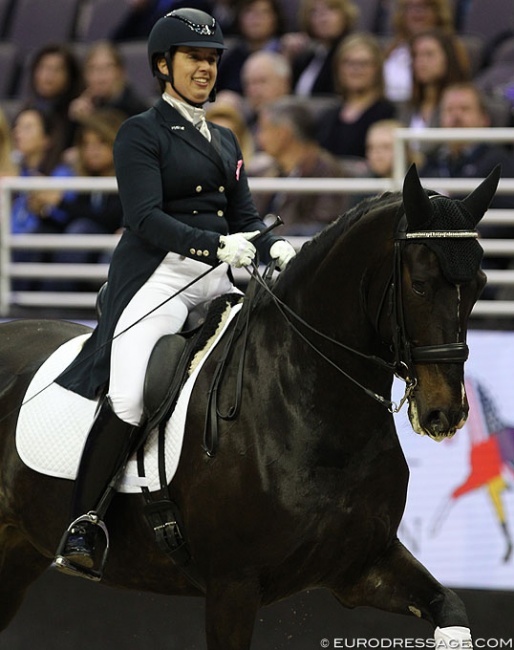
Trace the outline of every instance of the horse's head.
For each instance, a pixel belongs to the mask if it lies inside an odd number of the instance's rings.
[[[464,363],[467,357],[466,333],[469,315],[486,281],[485,276],[480,267],[483,251],[477,239],[476,226],[488,208],[497,188],[500,174],[499,166],[465,200],[455,200],[433,193],[427,193],[422,187],[414,165],[406,175],[403,190],[403,213],[395,241],[395,264],[397,276],[393,284],[397,358],[401,363],[414,387],[409,400],[409,417],[414,430],[438,440],[451,436],[466,422],[468,407],[464,386]]]

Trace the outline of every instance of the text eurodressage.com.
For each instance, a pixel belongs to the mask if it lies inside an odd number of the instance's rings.
[[[330,641],[327,638],[322,640],[321,647],[328,648],[365,649],[364,650],[384,649],[388,650],[398,648],[409,650],[411,649],[448,650],[457,650],[469,648],[469,650],[491,650],[512,649],[514,646],[514,642],[512,638],[475,638],[472,642],[468,642],[461,640],[436,640],[431,638],[346,638],[335,638]]]

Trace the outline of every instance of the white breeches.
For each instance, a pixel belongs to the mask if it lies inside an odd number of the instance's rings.
[[[158,339],[164,335],[178,332],[183,326],[189,312],[194,306],[228,292],[238,291],[227,276],[227,264],[221,264],[199,281],[148,315],[150,311],[208,269],[208,265],[189,258],[184,258],[175,253],[169,253],[150,278],[137,292],[123,311],[115,328],[111,356],[109,394],[114,410],[119,418],[132,425],[138,425],[142,419],[143,409],[143,392],[145,375],[150,355]],[[141,318],[141,322],[129,327]]]

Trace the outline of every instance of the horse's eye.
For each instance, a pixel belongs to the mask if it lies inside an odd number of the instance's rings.
[[[425,286],[424,282],[420,281],[413,281],[412,286],[413,292],[421,296],[425,295]]]

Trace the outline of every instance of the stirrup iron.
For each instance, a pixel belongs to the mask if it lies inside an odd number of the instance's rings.
[[[80,516],[73,521],[71,523],[64,534],[57,550],[52,566],[65,574],[84,578],[98,582],[101,580],[109,551],[109,534],[106,526],[95,511],[89,511],[88,513]],[[105,547],[98,568],[90,568],[73,561],[68,558],[64,554],[70,535],[74,534],[74,526],[84,524],[96,527],[103,532],[105,540]],[[93,553],[95,548],[90,549]],[[91,529],[95,532],[95,529]]]

